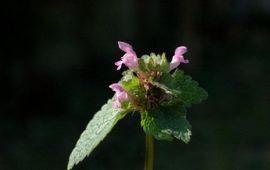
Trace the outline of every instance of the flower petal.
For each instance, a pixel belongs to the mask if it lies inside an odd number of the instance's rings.
[[[126,91],[122,91],[122,92],[116,94],[117,100],[121,103],[128,100],[128,95]]]
[[[181,47],[176,48],[175,53],[175,55],[174,55],[170,64],[170,71],[176,68],[181,64],[179,63],[189,63],[189,60],[185,60],[183,56],[183,55],[187,50],[187,48],[183,46],[179,46]]]
[[[131,53],[126,53],[122,58],[123,63],[129,68],[132,69],[138,67],[138,59],[136,55],[137,54]]]
[[[181,56],[185,53],[187,52],[187,48],[184,46],[179,46],[181,47],[177,47],[175,51],[175,55],[177,56]]]
[[[117,100],[113,101],[112,104],[113,108],[120,108],[121,107],[121,103]]]
[[[121,50],[125,52],[126,52],[122,58],[121,56],[121,60],[115,63],[115,64],[117,67],[118,65],[117,70],[120,70],[122,66],[122,64],[125,64],[129,69],[133,69],[138,67],[138,60],[137,56],[132,47],[130,44],[124,42],[118,41],[118,45]]]
[[[129,100],[129,97],[126,91],[122,88],[121,84],[117,83],[113,83],[115,84],[111,84],[109,87],[114,91],[115,91],[115,96],[114,100],[112,104],[114,108],[120,108],[122,103],[123,102]]]
[[[133,49],[131,45],[127,43],[120,41],[118,41],[118,45],[120,49],[127,53],[133,51]]]
[[[120,60],[116,62],[115,63],[116,67],[117,65],[117,70],[120,70],[122,66],[123,62],[124,61]]]
[[[111,84],[109,87],[114,91],[117,93],[119,93],[123,91],[124,91],[124,90],[120,84],[118,83],[113,83],[115,84]]]

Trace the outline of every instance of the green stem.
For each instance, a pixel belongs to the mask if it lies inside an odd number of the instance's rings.
[[[154,140],[152,136],[153,135],[146,134],[145,139],[145,143],[146,141],[145,146],[146,146],[145,149],[145,163],[144,170],[153,170],[154,156]]]

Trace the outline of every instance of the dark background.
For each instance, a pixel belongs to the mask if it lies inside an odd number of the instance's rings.
[[[117,41],[122,40],[131,43],[138,55],[165,52],[170,60],[176,46],[187,45],[189,52],[185,55],[191,63],[180,67],[197,81],[209,92],[209,97],[205,102],[190,109],[188,117],[193,127],[192,141],[187,145],[176,140],[172,142],[155,141],[155,170],[261,170],[270,169],[270,75],[270,2],[266,0],[202,0],[170,0],[124,0],[96,1],[90,0],[34,1],[18,1],[12,0],[2,4],[0,67],[0,170],[58,170],[66,168],[69,155],[81,133],[93,115],[113,94],[107,86],[119,80],[122,71],[116,71],[114,64],[123,54],[118,48]],[[110,134],[87,159],[74,168],[78,170],[90,169],[101,170],[111,169],[116,170],[139,170],[143,168],[144,154],[144,134],[141,128],[138,115],[129,115],[116,126]]]

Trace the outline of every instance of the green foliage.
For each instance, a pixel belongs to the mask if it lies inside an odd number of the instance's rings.
[[[134,73],[132,71],[128,70],[123,73],[123,77],[120,81],[121,84],[124,89],[125,89],[132,97],[133,95],[134,101],[141,101],[135,105],[140,106],[146,105],[145,104],[144,100],[146,92],[143,86],[142,86],[138,77],[134,75]],[[131,105],[130,107],[132,107]]]
[[[169,65],[165,56],[165,53],[164,53],[161,55],[157,55],[153,53],[151,53],[149,57],[149,55],[143,55],[139,60],[139,66],[142,71],[147,72],[167,72],[169,69]]]
[[[200,103],[208,97],[208,95],[206,91],[202,88],[198,86],[198,83],[194,80],[192,80],[191,76],[184,75],[184,72],[180,70],[176,69],[173,75],[174,78],[177,83],[175,83],[179,86],[175,88],[181,92],[181,95],[179,95],[180,99],[183,101],[186,106],[190,107],[192,103],[193,104],[198,104]]]
[[[142,118],[141,124],[143,127],[145,132],[154,136],[156,139],[161,140],[172,140],[173,138],[174,137],[187,143],[189,142],[191,135],[191,126],[184,116],[183,116],[181,112],[163,107],[157,107],[153,109],[152,109],[145,113],[144,114]]]
[[[166,89],[166,91],[169,91],[176,96],[177,96],[176,100],[180,101],[181,103],[185,105],[185,107],[189,107],[193,104],[197,104],[201,102],[207,98],[208,96],[207,92],[202,88],[198,86],[198,83],[189,76],[185,75],[183,71],[176,69],[174,73],[172,75],[168,73],[164,73],[157,82],[153,84],[158,86],[162,89]]]
[[[207,94],[205,90],[199,87],[197,82],[191,79],[191,77],[184,75],[183,71],[177,69],[172,75],[169,73],[163,73],[159,78],[151,80],[151,84],[163,91],[163,95],[162,92],[159,97],[159,102],[150,109],[143,114],[141,124],[143,127],[145,132],[153,135],[156,139],[163,140],[172,140],[173,137],[180,139],[186,143],[188,143],[190,139],[191,135],[191,126],[188,122],[186,118],[187,108],[194,104],[200,103],[203,100],[207,98]]]
[[[81,161],[92,152],[95,147],[104,139],[111,130],[118,120],[125,116],[125,112],[121,109],[116,109],[112,108],[112,103],[110,99],[101,109],[101,110],[96,113],[93,118],[89,123],[86,128],[81,135],[78,141],[69,158],[68,166],[67,168],[68,170],[72,169],[73,166],[77,164]]]
[[[146,134],[152,135],[159,140],[167,140],[171,141],[174,138],[181,140],[186,143],[190,142],[191,134],[191,126],[186,118],[187,112],[187,108],[194,104],[196,104],[207,98],[207,94],[205,90],[199,87],[197,82],[193,80],[190,76],[184,75],[184,72],[177,69],[173,74],[170,74],[169,69],[169,64],[164,54],[158,55],[152,53],[149,55],[145,55],[138,59],[139,67],[135,69],[124,71],[122,79],[118,82],[119,89],[115,89],[116,93],[115,97],[102,107],[95,115],[81,135],[77,143],[70,156],[68,166],[68,170],[81,161],[92,152],[95,147],[103,140],[120,118],[121,119],[127,112],[140,112],[141,116],[141,124]],[[119,109],[112,108],[112,102],[121,102],[121,104]],[[124,98],[120,95],[125,95]]]
[[[126,91],[130,91],[135,89],[138,88],[138,87],[140,83],[140,81],[138,77],[134,76],[133,72],[130,70],[126,71],[122,74],[124,75],[122,79],[121,78],[121,83],[123,87]]]

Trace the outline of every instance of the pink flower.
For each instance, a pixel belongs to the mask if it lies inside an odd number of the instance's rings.
[[[130,44],[124,42],[118,41],[118,45],[121,50],[125,52],[126,52],[122,58],[121,56],[121,60],[116,62],[115,63],[116,67],[117,65],[117,70],[120,70],[122,66],[122,64],[125,64],[129,69],[133,69],[138,67],[138,60],[137,56],[132,47]]]
[[[189,60],[185,60],[183,54],[187,52],[187,48],[183,46],[179,46],[181,47],[176,48],[175,53],[175,55],[174,55],[170,64],[170,71],[176,68],[181,64],[179,63],[189,63]]]
[[[112,104],[114,108],[120,108],[122,103],[123,102],[128,100],[129,98],[128,94],[127,93],[122,87],[119,83],[115,83],[109,86],[114,92],[116,92],[115,96],[116,96],[115,100]]]

